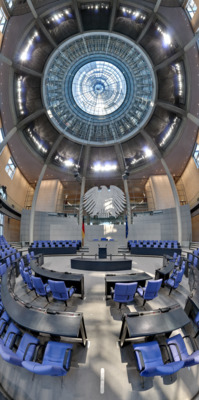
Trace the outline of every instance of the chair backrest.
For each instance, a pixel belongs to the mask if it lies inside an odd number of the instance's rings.
[[[129,302],[133,300],[137,287],[137,282],[133,282],[135,283],[116,283],[115,285],[115,289],[114,293],[113,300],[119,302]]]
[[[0,276],[1,276],[5,273],[7,268],[5,263],[1,265],[0,266]]]
[[[44,365],[54,365],[59,366],[63,368],[64,363],[66,355],[66,351],[68,351],[71,353],[73,346],[72,344],[66,343],[57,342],[49,341],[47,344],[44,355],[42,363]],[[66,364],[66,368],[68,369],[69,365],[67,366]]]
[[[46,296],[46,292],[45,287],[41,278],[39,277],[32,276],[31,278],[33,286],[37,294],[42,296]]]
[[[157,297],[159,291],[162,283],[162,279],[158,279],[160,280],[150,280],[148,281],[144,295],[144,299],[149,300],[154,298]]]
[[[39,342],[39,340],[33,336],[28,333],[25,333],[22,338],[20,342],[19,346],[16,352],[17,355],[20,359],[28,361],[31,361],[33,358],[36,347],[36,346]],[[28,345],[28,349],[26,353],[26,351]],[[24,356],[25,354],[25,358]]]
[[[69,299],[69,294],[64,281],[58,281],[48,280],[48,283],[50,287],[50,289],[52,293],[53,298],[57,299],[58,300],[65,300]]]
[[[20,334],[20,331],[12,321],[9,325],[7,330],[3,338],[3,342],[5,346],[9,348],[12,347],[13,347],[14,344],[16,339],[16,335]]]
[[[177,272],[175,278],[175,280],[173,288],[177,288],[180,283],[182,280],[184,272],[183,268],[182,270],[178,271]]]
[[[31,290],[33,289],[33,285],[32,281],[30,277],[30,274],[28,272],[24,271],[23,272],[24,278],[26,283],[27,283],[28,288]]]

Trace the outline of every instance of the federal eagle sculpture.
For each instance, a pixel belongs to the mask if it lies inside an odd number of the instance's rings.
[[[123,211],[125,207],[126,201],[125,196],[122,190],[112,184],[109,189],[106,186],[94,187],[87,191],[84,196],[84,207],[88,214],[92,217],[97,216],[100,218],[112,216],[116,218]]]

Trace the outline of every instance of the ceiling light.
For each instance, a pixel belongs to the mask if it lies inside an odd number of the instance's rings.
[[[107,162],[104,164],[99,163],[101,162],[96,162],[91,168],[96,172],[107,172],[112,171],[117,169],[117,164],[115,163],[111,163]]]

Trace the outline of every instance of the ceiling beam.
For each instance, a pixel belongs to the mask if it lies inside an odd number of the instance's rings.
[[[13,67],[16,72],[24,73],[26,74],[40,78],[42,78],[42,74],[41,73],[26,67],[18,63],[13,63]]]
[[[186,116],[186,111],[183,109],[170,103],[164,101],[158,100],[156,104],[156,106],[159,106],[166,110],[170,111],[179,115]]]
[[[181,50],[180,50],[176,53],[170,57],[166,59],[162,62],[154,67],[154,70],[157,71],[162,68],[166,67],[178,59],[183,56],[184,52],[182,48]]]
[[[73,0],[72,4],[73,6],[77,21],[78,26],[80,33],[83,33],[84,29],[83,31],[83,26],[81,17],[78,6],[77,1],[78,0]]]
[[[117,10],[119,2],[119,0],[112,0],[112,7],[110,19],[109,24],[109,32],[112,32],[115,20]]]
[[[22,128],[27,124],[30,122],[31,122],[42,115],[45,114],[45,109],[43,108],[41,109],[36,111],[30,115],[25,118],[17,124],[17,129],[21,129]]]

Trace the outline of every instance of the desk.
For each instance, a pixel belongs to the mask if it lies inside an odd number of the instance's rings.
[[[153,336],[165,333],[170,335],[171,332],[184,326],[190,322],[189,318],[184,311],[180,306],[176,304],[177,305],[163,309],[156,310],[147,312],[137,312],[124,315],[123,318],[122,325],[119,338],[120,342],[120,346],[123,347],[125,341],[126,342],[131,341],[135,338],[146,336]]]
[[[132,260],[123,258],[117,259],[111,258],[113,259],[95,259],[97,260],[90,258],[82,258],[78,257],[80,258],[75,258],[71,259],[71,268],[81,270],[103,271],[109,271],[126,270],[130,270],[132,265]]]
[[[76,254],[77,250],[77,247],[71,247],[73,246],[69,247],[29,247],[28,250],[29,254],[33,250],[35,255],[40,254],[47,255],[45,256],[56,255],[61,255],[72,254]]]
[[[185,308],[184,310],[190,318],[194,320],[195,317],[199,310],[199,271],[196,267],[190,266],[189,269],[189,285],[191,292],[190,297],[189,295],[186,301]]]
[[[152,279],[152,277],[148,274],[144,272],[140,272],[142,273],[133,273],[125,275],[126,274],[120,275],[106,275],[105,278],[105,292],[106,300],[108,296],[111,296],[111,288],[114,288],[116,283],[126,283],[139,282],[137,283],[141,286],[145,286],[146,280]]]
[[[1,294],[3,303],[6,311],[13,321],[24,328],[32,331],[38,333],[40,332],[54,336],[61,336],[66,337],[69,342],[81,342],[85,347],[87,338],[83,315],[81,312],[77,313],[49,311],[42,309],[37,309],[30,306],[17,300],[16,296],[13,295],[9,279],[10,269],[3,275],[2,279]]]
[[[58,281],[64,281],[67,287],[69,287],[74,286],[76,290],[75,293],[80,294],[82,299],[84,298],[84,275],[82,274],[77,274],[58,272],[51,270],[46,269],[42,267],[37,266],[35,260],[30,260],[30,265],[32,269],[35,273],[35,276],[40,276],[45,284],[49,278],[50,279]]]
[[[172,256],[175,251],[178,255],[181,255],[181,248],[165,248],[157,247],[159,248],[152,247],[146,248],[148,247],[131,247],[131,254],[147,256],[153,255],[156,256],[162,256],[165,254],[171,255]]]
[[[164,284],[165,280],[169,279],[170,273],[173,271],[175,263],[170,261],[168,264],[168,265],[165,266],[156,270],[155,273],[155,278],[156,280],[161,279],[162,279],[162,285],[160,286],[164,287]]]

